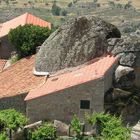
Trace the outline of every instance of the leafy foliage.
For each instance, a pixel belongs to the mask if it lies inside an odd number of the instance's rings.
[[[56,138],[56,130],[54,126],[50,123],[46,123],[43,125],[33,132],[32,132],[31,136],[31,140],[55,140]]]
[[[22,114],[13,109],[6,109],[8,110],[4,110],[0,111],[0,126],[3,126],[4,128],[8,128],[15,131],[20,127],[21,128],[26,125],[27,121],[26,117]]]
[[[16,55],[11,56],[10,60],[11,64],[12,64],[18,61],[20,58],[18,54],[14,54]]]
[[[53,3],[51,11],[53,15],[59,16],[61,11],[61,8],[58,6],[57,5],[55,1],[53,2],[55,3]]]
[[[71,122],[71,127],[72,131],[74,131],[76,133],[76,137],[80,137],[81,135],[81,124],[79,119],[75,114]]]
[[[19,26],[15,29],[13,29],[9,32],[8,37],[11,43],[15,46],[18,53],[20,57],[23,57],[28,56],[34,54],[35,54],[36,50],[36,47],[40,46],[46,39],[47,38],[48,38],[51,32],[52,31],[47,28],[48,27],[43,27],[32,25],[31,24],[29,25]]]
[[[130,140],[130,129],[124,127],[122,121],[120,117],[119,118],[114,116],[112,116],[108,114],[98,113],[94,113],[96,114],[88,115],[86,117],[87,119],[90,124],[93,125],[97,123],[99,123],[100,127],[100,134],[102,138],[102,139],[109,140]]]
[[[7,133],[3,132],[1,133],[0,134],[0,140],[9,140],[9,139],[6,134]]]

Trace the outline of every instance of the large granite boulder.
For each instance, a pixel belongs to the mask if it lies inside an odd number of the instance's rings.
[[[115,38],[111,39],[113,38],[108,39],[108,52],[110,52],[118,56],[119,58],[120,56],[120,65],[134,67],[139,67],[140,65],[140,37],[136,36],[125,36],[121,38]]]
[[[54,72],[58,70],[63,69],[67,67],[71,67],[75,66],[80,65],[94,58],[102,55],[107,52],[107,48],[108,44],[107,43],[107,39],[112,38],[119,38],[121,35],[119,30],[113,25],[93,16],[81,16],[83,17],[79,17],[72,19],[65,23],[56,30],[44,43],[38,53],[36,58],[36,62],[35,69],[40,72],[42,71],[47,72]]]

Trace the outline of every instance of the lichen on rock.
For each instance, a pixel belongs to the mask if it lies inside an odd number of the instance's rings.
[[[101,56],[105,53],[107,52],[107,45],[108,47],[107,39],[112,38],[116,38],[121,37],[120,31],[113,25],[93,16],[80,16],[82,17],[77,17],[70,20],[62,25],[46,40],[37,54],[35,67],[37,71],[53,72],[70,67],[72,67],[80,65],[96,57]]]

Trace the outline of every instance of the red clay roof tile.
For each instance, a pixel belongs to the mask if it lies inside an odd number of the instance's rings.
[[[6,69],[2,72],[0,74],[0,98],[6,97],[13,96],[20,94],[22,94],[29,91],[34,88],[40,84],[44,81],[44,77],[38,77],[33,75],[33,70],[35,58],[35,56],[31,56],[20,60],[16,63],[12,65]]]
[[[23,25],[28,24],[38,25],[42,27],[49,27],[47,28],[51,29],[51,23],[41,19],[35,16],[28,13],[26,13],[13,19],[2,24],[2,26],[0,32],[0,37],[6,36],[9,32],[11,28],[12,29],[13,29],[19,26],[19,25]]]
[[[53,77],[48,78],[45,84],[40,87],[30,91],[25,100],[30,100],[38,97],[47,95],[48,94],[53,93],[57,91],[61,90],[77,85],[93,80],[103,77],[103,76],[107,71],[117,60],[117,58],[113,56],[107,55],[107,56],[96,59],[96,61],[88,65],[86,65],[76,70],[70,71],[72,72],[67,72],[63,74],[57,75]]]
[[[2,72],[5,65],[7,61],[8,60],[0,59],[0,72]]]

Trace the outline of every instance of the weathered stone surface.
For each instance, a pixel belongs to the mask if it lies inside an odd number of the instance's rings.
[[[133,68],[125,66],[120,66],[122,65],[118,66],[115,72],[115,80],[114,78],[115,87],[124,88],[129,88],[134,86],[135,75],[134,70]]]
[[[53,72],[67,67],[71,67],[79,65],[84,63],[94,58],[102,55],[107,52],[107,39],[112,38],[117,38],[121,36],[119,30],[113,25],[93,16],[81,16],[83,17],[78,17],[71,20],[64,24],[57,30],[46,40],[37,54],[36,63],[35,67],[37,71],[44,71]]]
[[[127,91],[117,88],[114,88],[113,90],[113,94],[112,97],[113,95],[113,100],[116,100],[122,98],[128,98],[129,97],[134,93]]]
[[[87,136],[95,136],[96,134],[96,129],[93,129],[93,130],[86,132],[84,132],[84,135]]]
[[[135,52],[133,53],[129,52],[131,53],[127,52],[129,53],[126,52],[122,54],[121,53],[120,64],[120,65],[132,67],[135,66],[137,56],[136,56]]]
[[[140,37],[136,36],[125,36],[121,38],[118,38],[108,39],[108,52],[110,52],[114,54],[119,56],[120,58],[120,64],[126,66],[135,67],[139,67],[140,65],[140,58],[139,60],[140,54]]]
[[[57,131],[57,135],[62,136],[68,135],[69,131],[69,125],[66,124],[60,121],[56,120],[54,120],[54,125]]]

